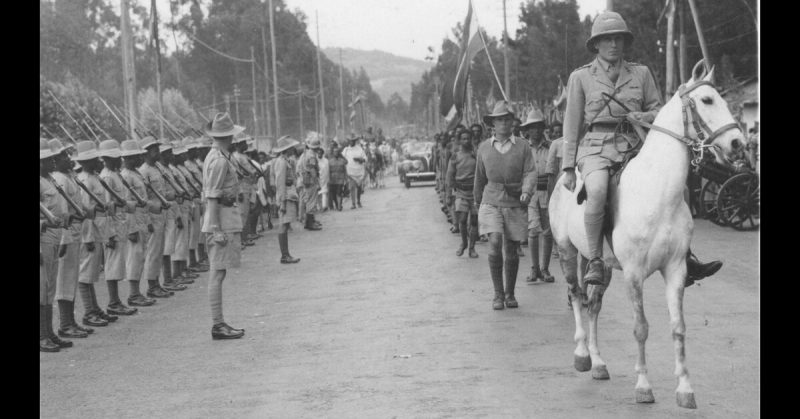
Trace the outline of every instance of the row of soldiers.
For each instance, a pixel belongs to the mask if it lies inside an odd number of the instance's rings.
[[[512,123],[513,136],[527,140],[535,166],[536,187],[527,207],[527,233],[516,250],[517,256],[524,257],[522,246],[528,245],[531,256],[531,267],[527,282],[554,282],[554,277],[549,271],[550,255],[557,257],[550,229],[547,205],[559,173],[561,144],[561,122],[555,119],[549,128],[540,110],[533,109],[529,112],[524,123],[515,116]],[[486,139],[482,125],[475,123],[468,128],[461,125],[450,131],[436,135],[437,145],[434,154],[434,166],[437,173],[437,190],[442,209],[451,224],[451,232],[461,235],[461,242],[455,253],[461,257],[467,248],[471,258],[478,258],[475,243],[488,241],[485,235],[479,235],[477,209],[474,197],[474,186],[476,166],[476,153],[480,144]]]
[[[206,127],[205,134],[197,139],[188,137],[180,141],[157,140],[152,136],[120,143],[110,138],[102,142],[82,141],[66,145],[59,139],[40,139],[40,351],[55,352],[74,345],[67,339],[84,338],[95,332],[93,327],[103,327],[123,316],[135,314],[139,307],[147,307],[186,289],[201,272],[209,271],[209,296],[212,314],[212,339],[231,339],[243,336],[244,330],[231,328],[222,318],[221,285],[227,269],[239,266],[240,251],[253,241],[245,233],[254,229],[259,214],[249,214],[250,202],[258,182],[276,185],[272,201],[279,212],[281,263],[295,263],[300,260],[289,255],[287,233],[289,224],[297,214],[297,194],[294,187],[295,165],[290,157],[299,143],[288,137],[281,138],[273,150],[277,156],[269,174],[243,154],[253,145],[251,137],[243,134],[244,127],[234,125],[228,114],[218,114]],[[103,274],[110,300],[105,310],[99,306],[94,286]],[[84,307],[82,325],[75,320],[74,305],[76,294],[80,294]],[[129,283],[130,290],[126,306],[119,297],[119,284],[123,279]],[[56,334],[53,329],[53,301],[58,305],[60,323]],[[140,289],[142,280],[147,284],[145,292]]]

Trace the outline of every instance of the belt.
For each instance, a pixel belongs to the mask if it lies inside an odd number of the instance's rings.
[[[633,128],[629,122],[625,121],[621,121],[620,123],[616,122],[602,122],[594,123],[590,126],[588,131],[595,132],[605,132],[609,133],[618,131],[621,133],[630,133],[634,132]],[[622,124],[621,125],[618,130],[618,124]]]
[[[547,185],[545,185],[537,184],[536,189],[538,191],[547,191]]]
[[[231,207],[235,205],[236,199],[235,198],[227,197],[221,197],[219,198],[218,199],[219,203],[224,207]]]
[[[455,184],[455,188],[459,190],[466,191],[473,190],[474,186],[474,181],[472,182],[464,182],[466,183],[456,182]]]
[[[519,198],[522,192],[521,189],[522,183],[514,183],[506,184],[490,181],[486,183],[492,187],[505,192],[510,196],[514,198]]]

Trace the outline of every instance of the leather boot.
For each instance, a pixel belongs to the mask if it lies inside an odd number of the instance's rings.
[[[88,337],[88,333],[78,328],[74,320],[74,302],[66,300],[58,300],[58,304],[60,313],[60,326],[58,330],[58,335],[62,337],[73,338],[84,338]]]
[[[702,263],[689,249],[687,253],[686,261],[687,265],[687,277],[685,283],[685,287],[691,286],[694,282],[713,275],[722,267],[723,263],[719,260],[706,263]]]
[[[73,343],[71,341],[65,340],[60,339],[55,333],[53,329],[53,305],[45,305],[46,313],[46,323],[47,333],[51,341],[57,345],[61,348],[68,348],[73,346]]]
[[[587,271],[583,278],[584,282],[590,285],[604,285],[604,278],[605,266],[604,262],[601,257],[596,257],[591,260],[588,264]]]
[[[492,306],[494,310],[500,310],[504,309],[505,295],[503,285],[503,259],[502,255],[489,255],[488,257],[491,277],[495,292]]]
[[[315,231],[321,230],[322,228],[315,223],[314,216],[313,214],[307,214],[306,217],[305,224],[304,228],[308,230]]]
[[[519,258],[509,258],[507,257],[504,264],[506,280],[505,299],[506,307],[511,308],[518,308],[518,303],[515,298],[514,294],[519,264]]]
[[[46,310],[46,306],[40,304],[40,320],[39,324],[40,330],[40,352],[59,352],[60,348],[51,340],[49,335],[48,335],[46,323],[47,317]]]

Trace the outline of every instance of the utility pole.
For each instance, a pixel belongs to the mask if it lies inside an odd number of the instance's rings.
[[[504,57],[504,83],[505,91],[509,96],[509,101],[511,92],[510,89],[509,64],[508,57],[508,47],[509,49],[508,40],[507,24],[506,9],[506,0],[503,0],[503,10],[504,30],[503,34],[504,38],[504,47],[503,51]]]
[[[163,117],[163,103],[161,91],[161,66],[160,45],[160,41],[157,36],[156,36],[154,49],[156,54],[156,60],[155,64],[156,68],[156,79],[158,110],[161,117],[158,119],[159,125],[159,140],[164,138],[164,128],[162,119]],[[155,6],[155,0],[151,4],[151,13],[154,20],[153,26],[155,33],[153,35],[157,35],[157,31],[158,19],[157,10]]]
[[[121,44],[123,79],[124,106],[125,110],[128,115],[126,127],[129,138],[137,138],[134,128],[134,124],[137,118],[136,86],[134,66],[133,51],[131,40],[131,33],[128,0],[121,0]]]
[[[702,30],[700,19],[696,5],[695,0],[688,0],[697,33],[698,39],[701,49],[707,70],[711,70],[711,60],[710,56],[708,52],[706,42]],[[714,80],[711,80],[713,84]]]
[[[278,99],[279,94],[277,69],[276,62],[276,49],[274,29],[274,9],[272,0],[269,0],[269,9],[270,31],[271,45],[273,76],[273,84],[274,98],[275,114],[276,138],[281,134],[279,106]]]
[[[315,11],[316,21],[317,43],[317,58],[319,81],[320,100],[321,104],[320,131],[324,137],[326,133],[327,117],[326,119],[325,101],[323,79],[321,65],[321,56],[320,52],[321,46],[319,38],[319,22],[318,13],[319,12]]]
[[[252,97],[253,101],[252,105],[253,123],[253,131],[254,136],[259,134],[258,126],[257,109],[256,82],[255,73],[255,66],[254,47],[252,46],[250,47],[251,55],[251,62],[252,84]]]
[[[303,111],[302,98],[303,94],[301,84],[298,79],[298,94],[299,116],[299,140],[302,141],[304,128],[303,123]]]
[[[675,0],[670,0],[668,4],[666,13],[667,17],[667,26],[666,53],[666,76],[665,97],[669,98],[675,92],[675,50],[673,45],[674,39],[674,28]]]
[[[240,126],[239,109],[239,101],[238,99],[240,94],[240,90],[238,87],[238,85],[234,84],[234,92],[233,90],[236,115],[236,124]]]
[[[266,13],[264,13],[261,27],[262,45],[264,66],[265,88],[265,100],[263,109],[266,123],[266,135],[271,137],[272,133],[271,111],[269,109],[269,98],[270,100],[268,65],[267,59],[266,40],[265,30],[266,24]]]
[[[339,76],[340,106],[341,114],[340,112],[342,134],[344,138],[347,131],[345,127],[345,119],[344,96],[343,90],[342,57],[341,48],[339,48]]]
[[[679,36],[679,57],[678,55],[679,64],[680,80],[681,84],[686,83],[688,79],[688,64],[685,22],[685,0],[678,0],[678,17],[680,33]]]

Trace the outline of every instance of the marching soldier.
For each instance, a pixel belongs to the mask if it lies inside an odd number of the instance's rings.
[[[554,278],[549,271],[549,264],[552,253],[553,239],[550,227],[548,209],[549,195],[547,190],[548,178],[545,172],[547,158],[551,145],[544,137],[545,123],[542,113],[535,109],[530,111],[524,124],[519,127],[525,133],[530,145],[535,165],[536,187],[528,204],[528,244],[532,259],[531,273],[527,278],[527,282],[534,282],[541,278],[544,282],[553,282]],[[540,269],[539,247],[540,236],[542,240],[542,257]]]
[[[488,234],[490,247],[488,259],[495,295],[493,302],[494,309],[512,308],[519,307],[514,294],[519,261],[517,250],[519,243],[525,236],[527,221],[526,207],[535,185],[535,164],[528,145],[523,140],[512,135],[511,129],[514,116],[505,101],[498,101],[492,113],[484,117],[485,124],[494,126],[494,135],[482,143],[478,149],[474,189],[473,193],[477,205],[479,205],[478,220],[480,233]],[[505,270],[505,288],[503,282],[503,270]]]
[[[98,326],[103,327],[117,320],[117,316],[105,313],[98,305],[94,284],[99,281],[100,271],[104,258],[105,248],[108,244],[116,242],[116,237],[109,234],[107,223],[108,216],[114,212],[114,203],[106,200],[106,192],[99,180],[98,175],[102,168],[97,152],[95,143],[91,141],[81,141],[76,144],[77,153],[71,158],[80,164],[82,171],[77,176],[76,182],[81,188],[81,193],[85,206],[95,206],[95,217],[90,220],[84,220],[80,258],[79,289],[84,305],[85,311],[82,323],[88,326]]]
[[[298,180],[302,181],[298,191],[300,204],[305,210],[305,229],[314,231],[322,229],[321,225],[315,221],[314,215],[317,211],[317,195],[319,191],[319,168],[316,150],[320,149],[320,140],[317,138],[311,138],[306,144],[303,154],[298,158],[297,163]]]
[[[239,236],[242,229],[242,221],[237,204],[239,180],[231,155],[233,137],[246,128],[234,125],[228,113],[218,113],[206,127],[206,134],[214,138],[214,144],[204,161],[203,172],[204,189],[203,194],[206,201],[206,211],[202,231],[209,234],[207,241],[210,263],[208,291],[212,318],[211,339],[236,339],[244,336],[244,329],[236,329],[225,323],[222,311],[222,283],[229,268],[239,268],[241,252]]]
[[[106,200],[112,202],[114,206],[114,212],[106,219],[108,234],[105,250],[104,275],[108,290],[109,300],[107,311],[113,315],[132,315],[137,313],[137,309],[125,306],[120,300],[118,288],[119,281],[126,278],[125,260],[127,256],[129,228],[133,224],[134,212],[137,206],[137,202],[123,184],[119,171],[121,164],[119,143],[112,139],[100,142],[97,155],[103,160],[105,166],[99,176],[112,191],[106,190]],[[120,203],[117,198],[124,200]]]
[[[144,307],[153,305],[157,301],[140,294],[140,281],[145,271],[145,267],[147,248],[150,238],[155,232],[154,223],[159,224],[163,227],[163,209],[160,201],[151,195],[145,185],[143,176],[136,169],[142,165],[142,157],[146,152],[141,148],[136,140],[127,140],[122,142],[120,155],[123,161],[124,167],[120,172],[121,180],[131,194],[138,197],[145,205],[138,205],[129,219],[127,241],[127,251],[125,261],[125,278],[129,283],[128,305],[135,307]]]
[[[460,135],[460,148],[450,161],[447,171],[447,195],[454,198],[454,208],[462,241],[456,253],[457,256],[462,256],[465,249],[469,246],[469,258],[475,258],[479,257],[474,248],[478,235],[478,226],[477,213],[473,194],[476,162],[471,135],[471,131],[463,130]]]
[[[158,200],[164,208],[161,214],[150,214],[151,223],[153,230],[148,236],[145,255],[145,261],[142,276],[148,283],[147,297],[154,298],[168,298],[173,295],[176,288],[169,285],[165,276],[163,288],[159,283],[158,278],[163,268],[167,218],[171,217],[174,224],[176,201],[176,195],[173,189],[167,189],[164,178],[157,168],[157,162],[160,157],[159,150],[160,145],[153,137],[149,136],[139,140],[139,147],[145,150],[144,161],[138,170],[147,189],[148,200]]]
[[[74,346],[71,341],[61,339],[53,332],[53,303],[55,298],[58,269],[59,252],[65,232],[64,227],[71,224],[68,204],[49,180],[51,172],[55,170],[53,157],[57,154],[49,147],[47,140],[40,139],[40,203],[54,218],[50,219],[43,214],[40,217],[40,352],[57,352],[61,349]]]
[[[281,254],[280,262],[285,264],[296,263],[301,259],[292,257],[289,252],[288,239],[288,232],[291,223],[297,219],[298,213],[298,196],[295,187],[295,163],[291,157],[295,155],[298,142],[289,136],[283,136],[277,142],[274,152],[279,154],[273,165],[276,185],[276,203],[279,214],[279,224],[278,237]]]
[[[592,62],[577,69],[570,76],[567,87],[567,104],[564,119],[564,145],[562,169],[565,173],[564,186],[570,191],[574,190],[576,182],[575,166],[581,172],[587,196],[584,219],[590,259],[584,281],[590,284],[603,284],[605,264],[602,259],[603,239],[602,233],[610,167],[623,161],[624,151],[636,147],[640,142],[635,139],[629,125],[618,126],[621,118],[613,116],[625,114],[625,110],[617,103],[604,98],[603,93],[610,95],[625,105],[630,111],[626,116],[652,123],[663,103],[652,75],[647,66],[626,62],[622,57],[625,47],[632,43],[633,35],[620,15],[614,12],[606,11],[597,16],[594,21],[590,38],[586,42],[587,50],[598,55]],[[703,264],[688,250],[687,261],[687,285],[714,273],[721,268],[722,263],[718,261]]]

